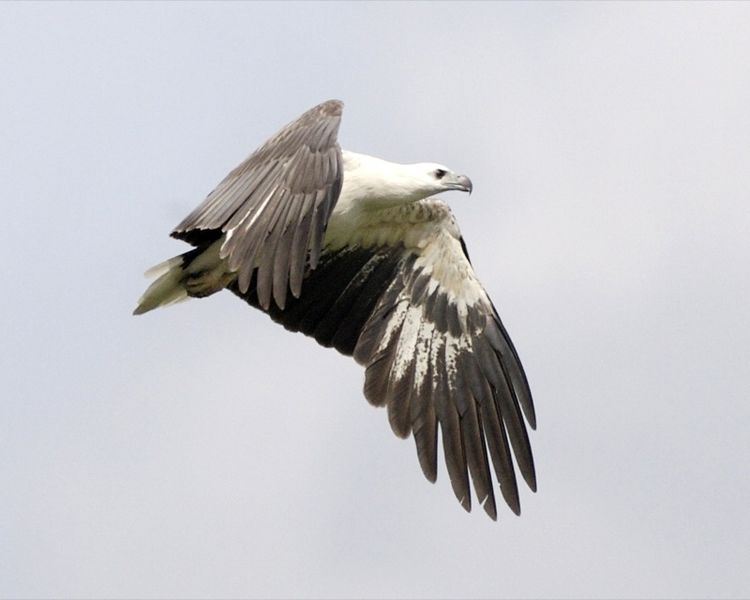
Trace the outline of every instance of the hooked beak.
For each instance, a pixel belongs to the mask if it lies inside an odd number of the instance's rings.
[[[471,180],[465,175],[457,175],[451,183],[451,189],[467,192],[471,194],[473,187]]]

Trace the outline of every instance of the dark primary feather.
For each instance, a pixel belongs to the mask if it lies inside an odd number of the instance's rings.
[[[227,259],[228,268],[237,272],[240,291],[248,291],[253,276],[260,306],[268,310],[272,297],[278,307],[284,308],[290,289],[292,297],[299,297],[307,264],[316,267],[327,222],[339,195],[342,183],[342,159],[337,137],[343,106],[340,101],[331,100],[313,108],[280,131],[231,172],[209,195],[202,203],[174,229],[172,236],[200,246],[226,232],[227,238],[221,249],[221,256]]]
[[[440,427],[447,470],[456,497],[467,510],[471,508],[470,476],[478,499],[493,520],[497,515],[490,462],[507,505],[517,514],[521,512],[512,455],[516,457],[519,471],[532,489],[536,488],[534,465],[520,407],[533,427],[533,405],[523,368],[492,304],[469,306],[463,320],[443,289],[430,284],[430,275],[414,265],[418,255],[400,246],[373,248],[347,247],[335,251],[323,250],[316,270],[307,269],[297,298],[289,290],[283,304],[272,304],[264,311],[288,329],[305,333],[325,346],[332,346],[365,366],[365,397],[374,405],[387,406],[390,424],[397,436],[414,436],[420,465],[427,479],[435,481],[437,474],[437,434]],[[258,295],[258,270],[253,272],[246,292],[235,281],[229,289],[252,305],[264,309]],[[448,344],[460,337],[466,342],[455,358],[455,371],[448,369]],[[417,335],[406,333],[409,310],[418,311]],[[397,358],[408,358],[402,377],[397,377]],[[418,361],[426,361],[427,372],[418,376]]]

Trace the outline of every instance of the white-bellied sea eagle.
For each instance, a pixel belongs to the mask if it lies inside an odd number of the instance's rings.
[[[226,288],[289,330],[298,331],[353,358],[365,368],[364,394],[371,404],[386,407],[392,430],[400,437],[414,436],[419,462],[428,481],[437,480],[437,433],[441,432],[445,461],[454,493],[467,512],[471,507],[469,473],[479,502],[494,520],[497,516],[490,463],[506,503],[518,515],[521,511],[512,455],[529,488],[536,490],[535,470],[524,418],[535,429],[535,415],[530,391],[521,362],[493,304],[474,273],[460,231],[447,204],[434,196],[446,190],[472,191],[471,179],[435,163],[399,164],[340,149],[337,138],[344,103],[332,99],[311,109],[274,135],[221,182],[170,234],[195,248],[150,270],[157,278],[141,297],[135,315],[187,298],[207,296]]]

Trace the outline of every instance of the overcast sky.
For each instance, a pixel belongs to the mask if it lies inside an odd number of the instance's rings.
[[[750,593],[750,409],[748,375],[750,336],[750,3],[544,3],[526,4],[1,3],[0,8],[0,167],[3,265],[0,430],[0,597],[23,597],[747,597]],[[413,443],[393,436],[385,413],[363,400],[363,371],[351,360],[286,331],[227,293],[132,318],[147,268],[187,248],[167,235],[226,173],[278,128],[321,100],[336,97],[347,102],[339,139],[345,148],[403,162],[436,161],[472,176],[474,195],[449,194],[474,262],[522,357],[535,396],[539,426],[533,437],[539,493],[522,492],[522,517],[503,509],[496,524],[477,508],[467,515],[455,501],[442,464],[435,486],[423,479]]]

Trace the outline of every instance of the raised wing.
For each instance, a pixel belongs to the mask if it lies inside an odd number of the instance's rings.
[[[278,307],[284,308],[289,290],[294,298],[299,297],[306,267],[317,267],[327,222],[339,195],[342,183],[342,159],[337,137],[343,106],[342,101],[330,100],[315,107],[282,129],[229,174],[190,215],[175,228],[171,235],[195,245],[202,245],[227,234],[219,255],[226,259],[230,270],[237,272],[239,289],[246,291],[250,284],[251,275],[255,275],[258,301],[262,308],[269,309],[272,295]]]
[[[446,465],[455,495],[467,511],[471,507],[469,473],[479,501],[494,520],[496,509],[490,466],[491,461],[505,501],[516,514],[521,511],[512,454],[529,488],[536,490],[535,470],[523,415],[533,429],[536,425],[531,393],[517,353],[495,309],[472,270],[456,225],[445,203],[428,199],[412,209],[404,206],[392,212],[399,222],[381,225],[389,231],[380,233],[369,227],[366,234],[341,247],[325,247],[317,268],[307,273],[299,298],[288,297],[285,310],[271,305],[268,314],[291,331],[299,331],[354,358],[366,368],[365,395],[372,404],[387,407],[391,427],[400,437],[414,436],[421,468],[430,482],[437,478],[437,433],[440,428]],[[255,275],[245,293],[235,284],[229,288],[254,306],[261,307]]]

